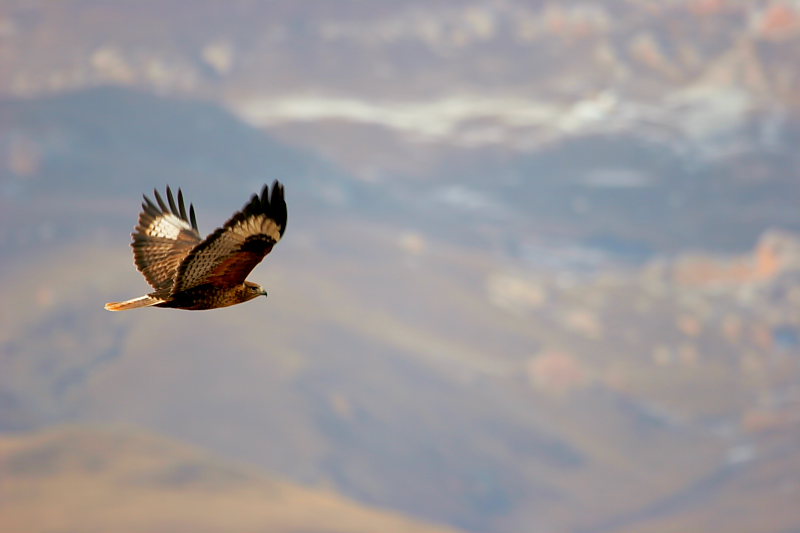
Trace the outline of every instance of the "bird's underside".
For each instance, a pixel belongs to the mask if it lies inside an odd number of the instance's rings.
[[[178,190],[177,203],[171,191],[167,186],[167,203],[156,190],[155,203],[145,196],[132,244],[136,267],[155,290],[147,295],[121,302],[107,303],[105,309],[118,311],[151,306],[193,310],[215,309],[244,302],[267,293],[261,286],[244,279],[281,238],[286,226],[287,213],[283,186],[275,180],[271,189],[265,185],[260,196],[254,194],[248,203],[222,226],[203,240],[199,233],[192,204],[187,215],[182,192]]]

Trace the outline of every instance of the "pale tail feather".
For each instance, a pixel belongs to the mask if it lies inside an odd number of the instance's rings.
[[[112,302],[105,304],[105,309],[111,311],[120,311],[150,306],[167,301],[162,299],[146,295],[141,297],[136,298],[122,302]]]

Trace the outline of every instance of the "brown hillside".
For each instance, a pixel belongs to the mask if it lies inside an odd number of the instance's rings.
[[[223,462],[195,448],[151,434],[131,429],[101,429],[73,425],[41,432],[0,437],[0,530],[24,533],[80,531],[85,533],[112,531],[119,533],[168,531],[204,533],[217,532],[347,532],[428,533],[454,531],[408,519],[396,513],[368,508],[324,490],[309,489],[267,477],[246,466]]]

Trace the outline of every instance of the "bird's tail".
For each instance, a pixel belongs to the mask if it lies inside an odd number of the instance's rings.
[[[166,300],[147,295],[121,302],[111,302],[104,305],[105,309],[111,311],[120,311],[156,305],[165,301]]]

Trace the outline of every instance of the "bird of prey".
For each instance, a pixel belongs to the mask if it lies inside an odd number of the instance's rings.
[[[254,194],[246,205],[223,225],[203,240],[200,235],[195,217],[194,207],[190,203],[188,217],[181,189],[178,189],[177,203],[170,188],[166,188],[167,203],[155,189],[156,204],[145,195],[132,243],[135,265],[155,291],[147,295],[121,302],[106,303],[105,310],[118,311],[150,306],[194,310],[214,309],[244,302],[268,293],[259,285],[244,279],[282,237],[286,226],[287,214],[283,185],[276,180],[271,187],[264,185],[261,195]]]

